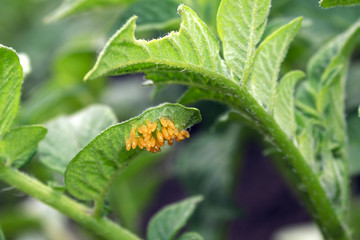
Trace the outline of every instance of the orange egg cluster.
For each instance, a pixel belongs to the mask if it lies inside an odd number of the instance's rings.
[[[137,130],[139,137],[136,137],[136,133],[135,129],[131,129],[130,137],[126,139],[126,148],[128,152],[130,149],[134,149],[138,146],[141,149],[145,148],[148,152],[149,151],[153,153],[159,152],[161,151],[160,147],[165,145],[165,140],[167,140],[170,147],[175,140],[179,142],[185,139],[190,137],[189,131],[183,130],[179,131],[171,120],[162,118],[160,118],[161,130],[156,131],[157,129],[157,122],[153,122],[147,121],[147,125],[143,125],[137,128]]]

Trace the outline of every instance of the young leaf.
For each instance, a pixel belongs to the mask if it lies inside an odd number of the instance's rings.
[[[44,138],[47,132],[47,129],[41,126],[25,126],[17,128],[11,130],[2,137],[0,144],[0,156],[5,160],[5,164],[12,167],[18,168],[24,165],[36,152],[38,143]]]
[[[226,62],[234,74],[246,85],[249,77],[252,66],[255,53],[255,49],[258,42],[259,42],[264,31],[270,7],[270,0],[241,0],[237,1],[227,0],[223,0],[220,5],[218,10],[217,25],[218,32],[223,45],[224,55]]]
[[[96,106],[91,106],[72,115],[57,118],[47,123],[48,133],[45,139],[39,145],[39,153],[41,162],[48,167],[62,174],[64,173],[67,165],[74,156],[88,143],[103,130],[112,125],[117,121],[115,116],[111,109],[105,106],[95,105]]]
[[[197,74],[203,75],[205,77],[187,78],[181,78],[181,81],[186,84],[195,84],[204,88],[218,88],[227,91],[237,87],[235,82],[230,78],[230,74],[225,64],[219,55],[219,47],[216,39],[207,27],[190,8],[181,5],[178,9],[182,22],[179,32],[173,32],[162,38],[149,41],[137,40],[134,37],[135,23],[136,17],[131,18],[109,41],[101,52],[95,65],[91,71],[85,76],[85,80],[97,78],[106,75],[117,75],[145,71],[156,70],[154,71],[186,70],[184,74],[191,72],[192,75]],[[213,81],[215,77],[219,81]]]
[[[315,91],[319,91],[323,83],[320,79],[325,80],[327,79],[322,76],[325,72],[327,75],[330,69],[326,70],[332,62],[335,63],[338,59],[342,59],[346,61],[352,50],[357,38],[358,34],[360,30],[360,20],[355,23],[344,33],[339,35],[330,41],[319,50],[310,60],[307,67],[307,73],[309,80],[310,85]],[[344,71],[346,71],[346,63],[345,67]]]
[[[45,17],[45,21],[49,23],[54,22],[67,17],[84,12],[101,7],[106,7],[119,5],[118,6],[129,4],[135,0],[63,0],[62,4],[55,10]]]
[[[192,232],[188,232],[183,234],[182,234],[178,240],[203,240],[203,239],[198,233]]]
[[[338,145],[338,153],[342,155],[342,158],[346,158],[346,148],[345,119],[343,114],[345,110],[344,97],[346,73],[350,54],[355,44],[360,33],[360,21],[356,21],[347,31],[333,39],[317,52],[310,61],[307,68],[309,79],[309,84],[308,89],[309,95],[313,97],[316,104],[316,110],[322,119],[322,123],[331,138],[326,138],[324,139],[333,143],[329,145]],[[331,88],[328,88],[329,84],[332,84]]]
[[[69,164],[65,173],[65,183],[68,191],[76,197],[82,200],[95,200],[96,203],[101,204],[114,177],[126,168],[132,159],[141,151],[139,148],[126,150],[126,139],[129,138],[131,129],[136,129],[146,123],[147,121],[156,122],[159,127],[161,125],[159,121],[160,117],[171,118],[176,126],[179,130],[185,129],[197,123],[201,120],[200,114],[198,110],[193,108],[187,108],[181,105],[168,103],[147,110],[138,116],[129,120],[113,126],[104,131],[83,148]]]
[[[294,92],[295,84],[300,80],[306,76],[302,71],[293,71],[288,73],[281,79],[278,87],[276,91],[275,99],[274,104],[274,117],[277,122],[288,136],[291,140],[295,135],[296,127],[295,116],[294,95],[293,97]]]
[[[198,197],[192,197],[176,203],[167,206],[161,210],[152,218],[148,226],[147,235],[147,240],[169,240],[173,239],[176,234],[186,223],[194,211],[196,206],[203,198],[196,196]]]
[[[20,64],[18,56],[14,50],[0,44],[0,136],[4,134],[10,127],[17,112],[20,100],[20,96],[21,86],[23,79],[23,75],[22,68]]]
[[[277,85],[279,70],[280,72],[280,66],[287,52],[290,43],[300,28],[302,20],[302,18],[297,18],[279,29],[265,39],[258,48],[256,52],[249,89],[256,100],[269,112],[273,111]]]
[[[342,6],[351,6],[360,5],[360,0],[320,0],[320,6],[324,8],[328,8]]]

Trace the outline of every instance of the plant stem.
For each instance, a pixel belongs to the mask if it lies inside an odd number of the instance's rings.
[[[0,167],[0,179],[5,182],[14,187],[56,209],[82,225],[108,240],[141,240],[137,236],[125,229],[106,218],[94,218],[91,214],[91,209],[73,200],[61,193],[53,190],[53,189],[45,185],[36,179],[29,176],[15,169],[7,167]]]
[[[275,121],[273,117],[268,114],[247,91],[246,89],[240,88],[238,92],[239,96],[243,96],[240,110],[244,111],[244,105],[246,111],[258,121],[262,127],[264,131],[278,148],[282,155],[288,159],[288,163],[292,169],[293,173],[301,182],[306,188],[299,188],[301,194],[314,219],[318,224],[326,240],[352,240],[350,232],[345,222],[342,221],[338,216],[320,182],[295,145],[292,140],[290,140]],[[305,200],[309,198],[309,202]]]

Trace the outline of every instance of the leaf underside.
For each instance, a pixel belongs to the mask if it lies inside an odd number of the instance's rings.
[[[230,93],[237,85],[235,81],[231,78],[229,70],[219,55],[219,46],[216,39],[205,24],[197,16],[191,9],[185,6],[181,5],[178,9],[182,22],[179,32],[172,32],[162,38],[149,41],[140,40],[136,40],[134,36],[135,24],[136,17],[131,18],[109,41],[101,52],[95,65],[91,71],[85,76],[85,80],[97,78],[106,75],[117,75],[142,71],[151,72],[155,71],[159,72],[180,71],[185,75],[200,75],[195,78],[178,76],[180,78],[168,80],[178,81],[184,84],[195,85],[209,89],[221,89]],[[223,81],[215,81],[216,78],[221,78]]]
[[[142,151],[138,148],[127,151],[125,140],[129,138],[131,129],[136,129],[144,124],[148,121],[155,122],[160,126],[159,117],[169,118],[173,121],[176,127],[180,130],[188,128],[197,123],[201,120],[200,114],[198,110],[193,108],[187,108],[181,105],[168,103],[147,110],[138,116],[129,120],[113,126],[104,131],[83,148],[68,165],[65,174],[65,183],[68,191],[74,196],[82,200],[94,200],[103,199],[114,177],[126,168],[130,162],[136,155]]]

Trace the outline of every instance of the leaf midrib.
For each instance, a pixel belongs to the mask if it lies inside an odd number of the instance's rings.
[[[179,70],[181,71],[185,69],[186,71],[202,75],[207,77],[211,79],[215,79],[222,80],[220,82],[224,82],[224,85],[233,90],[240,90],[236,82],[232,79],[222,74],[216,72],[209,69],[186,63],[183,63],[158,59],[152,58],[154,59],[147,59],[143,61],[128,61],[129,64],[124,65],[124,64],[116,66],[113,71],[108,71],[96,77],[100,77],[104,75],[113,74],[111,73],[122,74],[128,71],[118,71],[115,69],[124,69],[135,66],[139,64],[154,64],[154,67],[149,67],[138,69],[130,69],[129,72],[145,72],[151,70],[161,70],[158,66],[168,66],[163,68],[165,70]],[[225,88],[217,87],[215,86],[221,86],[219,83],[210,87],[206,85],[197,84],[196,86],[200,86],[201,88],[212,89],[224,92]],[[93,71],[90,71],[88,75],[84,77],[86,79],[91,75]],[[192,81],[188,83],[193,83]],[[181,83],[184,84],[184,82]]]
[[[257,12],[257,6],[258,0],[255,0],[254,2],[254,6],[253,10],[251,14],[251,23],[250,32],[249,43],[247,49],[247,53],[246,60],[244,68],[244,71],[241,77],[241,81],[243,86],[246,86],[249,79],[251,70],[253,63],[254,58],[255,38],[255,27]]]

